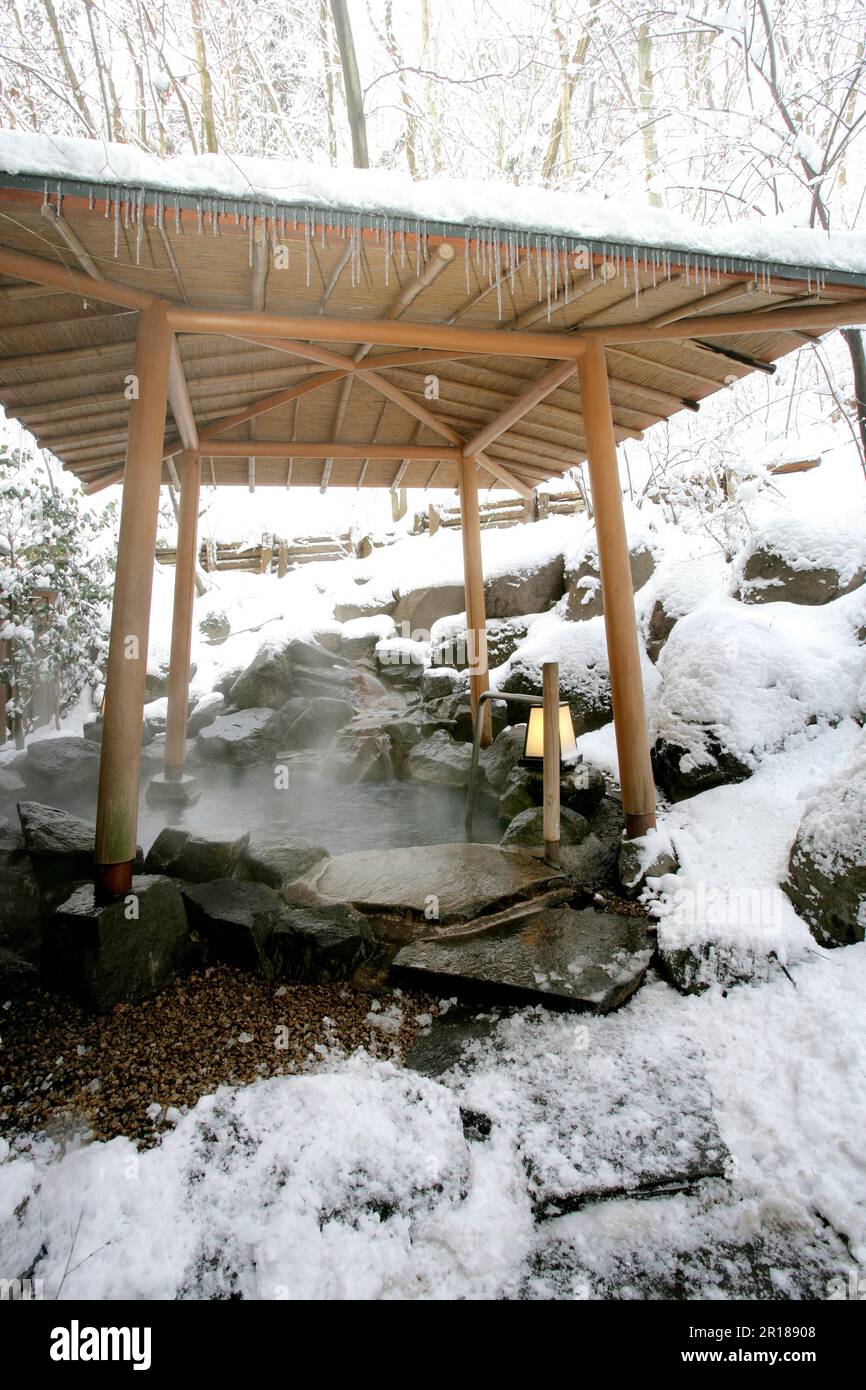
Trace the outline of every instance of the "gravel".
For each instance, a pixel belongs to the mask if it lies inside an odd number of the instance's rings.
[[[239,1085],[276,1075],[315,1068],[335,1049],[350,1053],[358,1048],[400,1061],[420,1029],[415,1016],[437,1013],[436,1003],[425,996],[384,989],[371,993],[344,984],[314,985],[265,981],[222,966],[195,973],[143,1005],[118,1005],[110,1015],[95,1017],[70,1001],[40,992],[0,1007],[0,1134],[11,1136],[44,1131],[72,1141],[77,1135],[105,1141],[120,1134],[151,1145],[176,1115],[222,1085]]]

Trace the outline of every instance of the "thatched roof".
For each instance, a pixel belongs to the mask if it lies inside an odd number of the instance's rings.
[[[551,233],[567,212],[524,190],[477,191],[475,222],[449,220],[455,199],[437,220],[435,192],[413,184],[416,216],[406,215],[406,180],[388,196],[386,176],[360,174],[318,170],[317,192],[305,203],[285,201],[285,166],[275,165],[271,198],[265,198],[268,165],[258,160],[255,197],[221,193],[213,168],[203,169],[198,192],[187,160],[177,196],[169,192],[171,166],[136,165],[131,151],[123,173],[140,175],[138,184],[113,182],[114,167],[97,141],[65,141],[50,155],[0,131],[0,193],[3,246],[73,268],[100,277],[190,306],[358,321],[355,344],[338,346],[348,366],[364,345],[364,319],[560,335],[603,327],[690,322],[679,336],[605,342],[616,437],[625,440],[753,371],[772,372],[774,362],[828,326],[766,328],[735,333],[702,332],[701,317],[797,306],[862,304],[866,293],[866,260],[853,236],[832,242],[818,233],[779,234],[780,258],[755,256],[769,230],[681,235],[682,246],[670,245],[672,221],[643,223],[631,241],[604,236],[599,219]],[[327,365],[272,345],[218,334],[180,333],[180,352],[199,431],[223,417],[303,381],[310,391],[219,436],[223,452],[205,467],[205,481],[243,485],[251,478],[248,458],[225,455],[227,442],[268,441],[254,465],[258,485],[454,486],[455,458],[436,456],[445,432],[468,441],[551,369],[544,357],[498,352],[372,348],[363,355],[363,368],[341,378]],[[124,456],[128,409],[123,380],[132,371],[137,312],[7,276],[0,283],[0,402],[69,468],[90,484],[114,478]],[[565,472],[586,455],[578,380],[570,376],[489,444],[479,477],[484,484],[511,476],[526,487]],[[521,208],[521,216],[496,227],[482,220],[483,213]],[[389,397],[367,372],[382,356],[393,360],[377,372],[393,387]],[[406,411],[406,397],[437,419],[440,431]],[[309,337],[310,352],[333,355],[333,339]],[[340,443],[339,455],[307,457],[323,441]],[[175,448],[175,426],[169,416],[165,449]],[[364,445],[389,453],[394,457],[370,457]],[[401,446],[424,456],[405,460]]]

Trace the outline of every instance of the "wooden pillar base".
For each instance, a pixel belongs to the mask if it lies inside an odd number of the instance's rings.
[[[560,840],[554,841],[545,841],[544,852],[544,862],[551,867],[558,868],[561,866],[560,852]]]
[[[94,873],[95,895],[98,901],[109,902],[125,897],[132,892],[133,869],[134,861],[131,860],[115,864],[96,864]]]
[[[639,838],[650,830],[655,828],[657,823],[655,813],[651,814],[626,814],[624,818],[625,822],[625,832],[627,840]]]

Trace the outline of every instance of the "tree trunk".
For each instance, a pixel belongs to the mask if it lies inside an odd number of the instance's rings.
[[[866,474],[866,354],[864,350],[863,335],[860,330],[852,328],[840,330],[848,348],[853,368],[855,410],[861,443],[861,462]]]
[[[648,188],[648,196],[650,204],[657,207],[662,205],[661,197],[657,192],[649,190],[649,185],[658,167],[658,153],[655,135],[653,103],[652,41],[649,27],[645,22],[638,27],[637,42],[637,56],[639,99],[641,111],[641,124],[645,161],[645,178]]]
[[[205,147],[209,153],[218,153],[218,148],[214,118],[212,84],[208,67],[201,13],[200,0],[190,0],[190,8],[202,104],[202,123]]]
[[[355,47],[347,7],[347,0],[330,0],[340,57],[344,90],[351,135],[354,167],[369,168],[366,126]]]

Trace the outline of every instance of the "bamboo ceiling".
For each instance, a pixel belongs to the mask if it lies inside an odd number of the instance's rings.
[[[785,326],[736,332],[702,331],[702,317],[819,306],[855,304],[863,311],[866,275],[730,262],[692,254],[594,245],[579,255],[543,236],[404,228],[386,235],[373,219],[342,212],[323,224],[321,212],[277,218],[264,209],[245,212],[223,200],[206,214],[192,206],[165,208],[161,196],[143,191],[125,198],[109,188],[72,191],[0,174],[1,248],[39,257],[92,277],[95,296],[99,277],[194,308],[320,318],[324,335],[277,347],[278,340],[179,330],[178,344],[204,463],[204,484],[298,486],[455,487],[460,447],[471,441],[481,484],[528,490],[584,460],[585,440],[577,375],[553,346],[589,330],[644,325],[676,335],[605,343],[616,439],[639,438],[643,430],[754,371],[772,373],[774,361],[832,326],[804,312],[806,327]],[[124,461],[137,312],[5,274],[0,280],[0,403],[92,491],[118,480]],[[363,320],[512,331],[501,351],[367,344]],[[544,377],[536,400],[499,434],[491,423]],[[279,393],[279,403],[252,419],[219,430],[221,421]],[[357,322],[355,340],[335,342],[325,327],[330,318]],[[171,455],[180,451],[179,426],[168,412],[165,478],[172,477]],[[552,335],[550,360],[542,355],[537,335]],[[513,355],[526,343],[535,355]]]

